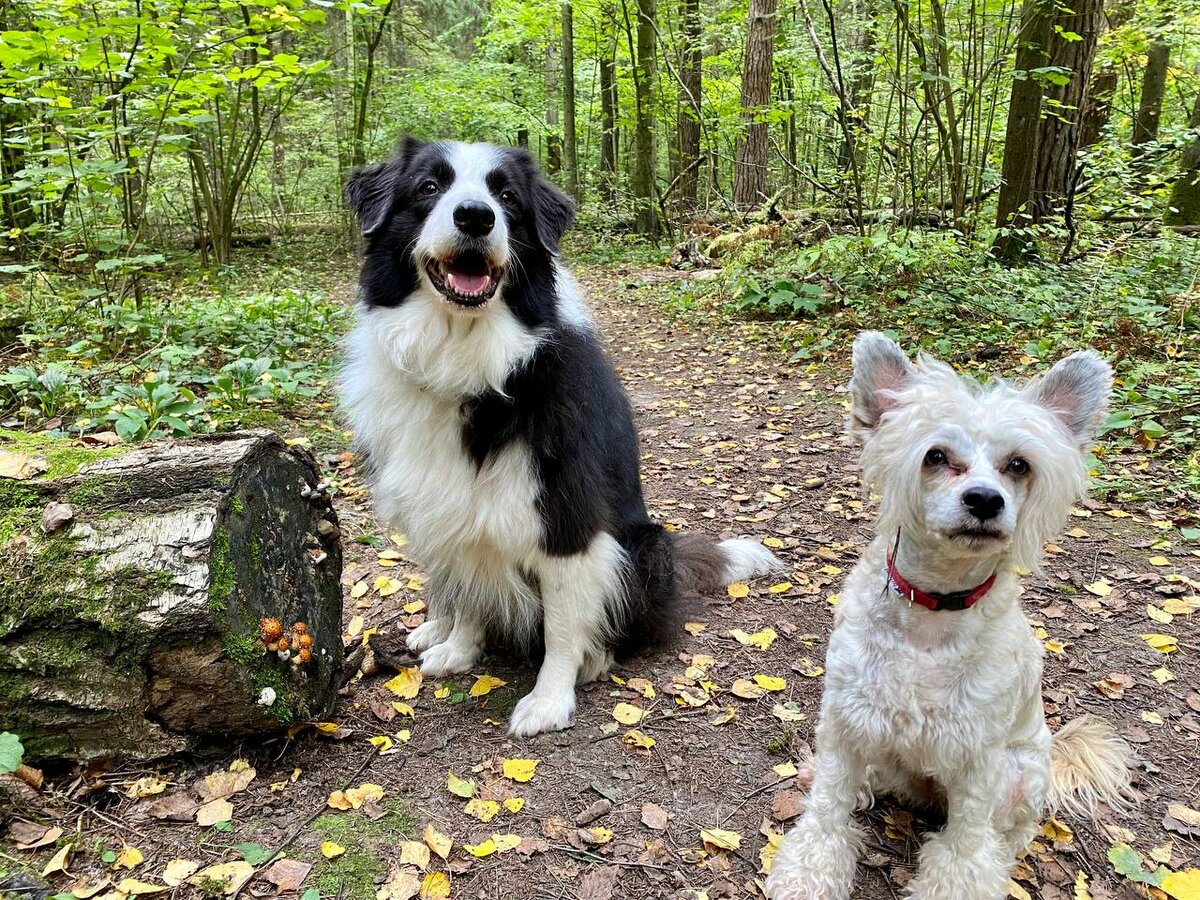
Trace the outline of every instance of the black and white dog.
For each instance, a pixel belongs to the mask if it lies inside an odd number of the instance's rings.
[[[518,703],[510,720],[510,733],[528,735],[568,727],[575,708],[575,685],[601,676],[619,653],[662,637],[680,595],[761,574],[779,564],[768,550],[754,541],[674,537],[648,517],[640,485],[638,444],[629,403],[605,354],[574,277],[558,262],[559,240],[574,219],[573,203],[542,177],[525,150],[407,139],[393,159],[353,172],[344,190],[366,237],[357,324],[349,338],[341,387],[359,450],[367,459],[379,518],[409,534],[411,552],[429,571],[429,619],[407,639],[425,674],[434,677],[471,670],[488,638],[545,648],[535,689]]]

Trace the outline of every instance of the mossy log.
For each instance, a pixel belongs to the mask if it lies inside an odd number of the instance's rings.
[[[207,738],[263,734],[326,714],[334,702],[341,663],[341,550],[336,516],[311,454],[261,430],[187,440],[93,449],[74,442],[0,431],[0,458],[17,478],[0,477],[0,729],[18,733],[32,759],[155,758],[192,748]],[[260,619],[277,619],[287,639],[302,647],[311,636],[310,660],[300,663],[300,652],[266,647],[260,635]]]

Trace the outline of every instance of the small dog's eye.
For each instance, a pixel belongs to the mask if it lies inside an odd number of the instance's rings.
[[[420,193],[426,196],[431,196],[439,192],[439,187],[436,181],[429,179],[422,183],[419,188]]]
[[[1008,473],[1018,477],[1027,475],[1030,471],[1030,464],[1024,458],[1018,457],[1014,457],[1007,465],[1006,470]]]
[[[501,202],[507,206],[514,206],[517,202],[516,194],[510,190],[505,190],[500,193],[499,198]]]
[[[944,451],[938,448],[933,448],[926,453],[924,463],[929,466],[941,466],[948,464],[948,458]]]

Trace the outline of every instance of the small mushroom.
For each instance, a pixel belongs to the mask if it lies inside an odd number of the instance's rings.
[[[278,619],[268,617],[264,617],[259,620],[260,635],[264,643],[268,645],[278,643],[283,637],[283,627]]]

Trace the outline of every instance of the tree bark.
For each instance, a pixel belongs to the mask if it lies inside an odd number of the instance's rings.
[[[580,198],[579,175],[577,156],[575,73],[574,39],[573,32],[573,10],[571,0],[565,0],[562,5],[562,54],[563,132],[568,192],[577,202]]]
[[[1133,156],[1135,163],[1142,160],[1148,154],[1145,145],[1157,141],[1163,98],[1165,92],[1166,78],[1169,61],[1169,47],[1162,43],[1155,43],[1150,47],[1146,66],[1143,72],[1141,94],[1132,137]]]
[[[341,552],[335,512],[326,493],[312,493],[321,478],[313,457],[263,430],[110,450],[90,450],[66,441],[0,432],[0,450],[46,470],[46,475],[26,480],[0,479],[0,729],[20,735],[31,758],[156,758],[192,748],[202,740],[261,734],[326,714],[334,703],[341,662]],[[264,616],[279,620],[287,636],[301,622],[312,639],[311,660],[301,663],[299,651],[285,659],[262,643],[259,622]]]
[[[1191,142],[1184,147],[1181,159],[1181,173],[1172,188],[1169,209],[1163,220],[1168,224],[1178,226],[1200,226],[1200,91],[1198,91],[1189,121],[1191,132]]]
[[[1110,117],[1112,100],[1119,82],[1119,73],[1115,63],[1109,62],[1100,71],[1095,71],[1086,94],[1081,116],[1079,143],[1080,149],[1090,148],[1098,143]],[[1110,4],[1105,7],[1102,25],[1109,31],[1115,31],[1124,25],[1133,15],[1135,8],[1134,0],[1110,0]]]
[[[694,212],[697,207],[700,164],[702,97],[702,61],[701,0],[681,0],[682,57],[678,103],[679,182],[678,187],[680,213],[686,216]]]
[[[1077,155],[1080,144],[1081,112],[1084,108],[1099,36],[1103,26],[1103,0],[1075,0],[1070,9],[1062,8],[1057,16],[1050,46],[1050,65],[1070,72],[1067,85],[1051,85],[1043,91],[1042,114],[1036,140],[1037,151],[1029,211],[1033,222],[1043,221],[1057,214],[1073,192],[1077,177]],[[1066,39],[1063,34],[1078,35],[1078,39]]]
[[[1037,151],[1036,145],[1043,92],[1041,82],[1029,74],[1034,70],[1047,65],[1055,4],[1054,0],[1025,0],[1017,46],[1014,77],[1011,93],[1003,156],[996,224],[1000,231],[993,247],[993,254],[999,259],[1009,262],[1017,261],[1031,250],[1028,238],[1020,232],[1028,222],[1027,208],[1032,195],[1034,165]]]
[[[600,163],[600,179],[602,192],[607,199],[615,198],[617,179],[617,134],[616,125],[617,89],[612,48],[599,61],[599,84],[601,108]]]
[[[656,170],[653,98],[654,88],[657,76],[657,19],[656,0],[637,0],[637,44],[635,72],[635,163],[632,186],[636,207],[635,221],[637,232],[651,237],[658,236],[660,225],[655,185]]]
[[[772,80],[775,27],[777,0],[750,0],[747,39],[741,93],[743,131],[738,143],[734,184],[734,206],[742,210],[752,209],[768,197],[768,123],[759,120],[761,111],[769,103]]]
[[[546,94],[546,109],[545,113],[546,133],[546,158],[545,167],[548,174],[557,175],[562,171],[563,157],[562,136],[559,130],[560,122],[559,103],[560,81],[558,69],[558,54],[553,44],[547,44],[545,51],[545,70],[544,79]]]

